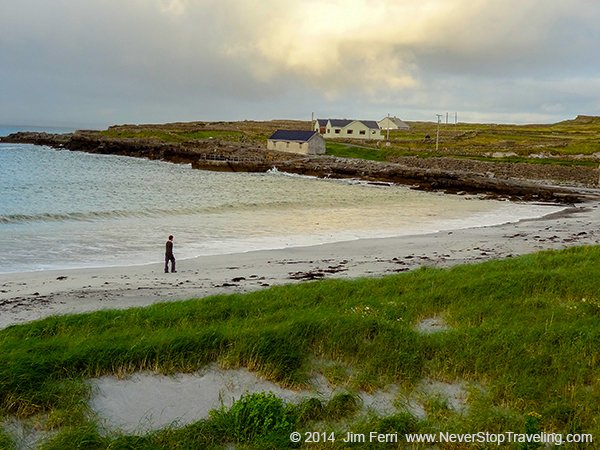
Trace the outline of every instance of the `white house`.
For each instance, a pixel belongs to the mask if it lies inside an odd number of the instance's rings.
[[[267,139],[267,149],[284,152],[306,154],[326,154],[325,142],[322,136],[317,131],[295,130],[277,130]]]
[[[350,139],[373,140],[381,140],[385,137],[381,135],[381,131],[376,121],[339,119],[317,119],[314,126],[314,130],[320,133],[323,137],[330,138]]]
[[[383,130],[409,130],[410,126],[407,123],[396,117],[390,117],[388,116],[378,122],[379,127]]]

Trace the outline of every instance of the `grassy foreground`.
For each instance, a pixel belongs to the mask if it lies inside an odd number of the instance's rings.
[[[53,318],[0,330],[0,417],[18,416],[55,433],[40,447],[46,449],[153,449],[222,448],[233,443],[239,448],[299,448],[288,440],[290,431],[365,432],[403,433],[444,431],[457,433],[494,432],[531,432],[590,433],[600,440],[600,301],[598,282],[600,277],[600,246],[545,252],[511,259],[444,269],[427,268],[379,279],[331,280],[272,288],[244,295],[219,296],[122,311],[108,311]],[[106,374],[124,374],[145,369],[164,373],[191,372],[215,360],[225,367],[247,367],[284,386],[303,387],[316,369],[348,392],[329,399],[313,399],[291,406],[268,394],[243,397],[229,410],[215,411],[210,418],[179,429],[166,429],[142,437],[100,434],[86,403],[91,391],[84,379]],[[427,419],[412,417],[398,401],[398,414],[386,417],[358,414],[357,390],[372,391],[394,382],[407,394],[423,379],[464,383],[469,386],[468,409],[461,413],[452,410],[443,398],[423,398]],[[414,326],[429,317],[441,317],[450,328],[434,334],[420,334]],[[369,448],[366,444],[345,444],[338,440],[335,444],[305,444],[303,448]],[[0,448],[10,448],[9,435],[0,431]],[[449,444],[438,448],[488,448],[484,446]],[[371,448],[385,448],[384,444],[371,444]],[[391,445],[406,448],[405,443]]]

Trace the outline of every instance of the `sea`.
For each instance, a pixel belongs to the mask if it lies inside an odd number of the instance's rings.
[[[480,199],[474,196],[459,196],[413,190],[404,186],[371,184],[358,180],[321,179],[283,173],[274,168],[266,173],[232,173],[195,170],[190,166],[123,156],[101,155],[23,144],[0,144],[0,273],[25,272],[58,269],[138,265],[164,261],[164,244],[169,234],[175,235],[175,254],[179,261],[200,256],[286,248],[360,239],[422,234],[454,229],[487,226],[543,216],[562,209],[557,206]],[[0,135],[15,131],[15,127],[0,127]],[[70,130],[45,129],[54,133]]]

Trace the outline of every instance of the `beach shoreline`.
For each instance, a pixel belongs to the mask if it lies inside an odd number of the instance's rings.
[[[349,158],[326,155],[309,155],[265,150],[263,142],[248,143],[203,139],[186,142],[163,142],[149,139],[124,139],[89,130],[81,130],[71,134],[57,134],[33,132],[19,132],[0,138],[0,143],[12,143],[31,144],[63,150],[136,157],[182,164],[190,164],[192,168],[220,172],[266,172],[273,169],[292,174],[314,176],[319,178],[356,179],[377,183],[391,183],[405,185],[421,190],[442,192],[450,194],[464,193],[484,195],[489,198],[529,201],[540,201],[567,204],[586,201],[590,198],[582,191],[588,188],[597,189],[598,169],[584,166],[572,167],[556,165],[516,164],[502,165],[497,162],[461,161],[457,167],[454,158],[427,158],[399,157],[393,162],[374,161],[360,158]],[[496,176],[495,171],[501,166],[502,170]]]
[[[574,246],[599,244],[600,202],[595,201],[581,204],[542,217],[499,225],[443,231],[436,233],[385,238],[363,239],[310,246],[199,257],[178,261],[178,273],[164,273],[162,263],[117,267],[57,270],[0,274],[0,329],[54,315],[89,312],[104,309],[119,309],[148,306],[155,303],[204,297],[211,295],[249,292],[277,285],[332,278],[377,277],[410,270],[423,266],[443,267],[511,257],[549,249],[561,249]]]

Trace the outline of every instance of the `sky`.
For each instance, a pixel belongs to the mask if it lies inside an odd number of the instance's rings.
[[[0,5],[0,124],[104,127],[112,124],[187,121],[298,119],[329,118],[381,119],[389,114],[407,120],[437,120],[436,113],[466,122],[507,123],[550,123],[575,117],[579,114],[600,115],[600,1],[594,0],[92,0],[1,0]]]

